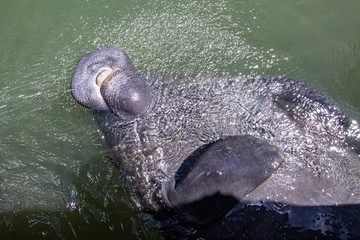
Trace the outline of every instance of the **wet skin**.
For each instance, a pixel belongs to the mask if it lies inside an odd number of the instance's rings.
[[[108,145],[114,154],[114,161],[139,196],[144,206],[150,210],[170,209],[186,222],[198,226],[207,226],[225,218],[225,214],[229,214],[239,202],[248,203],[259,201],[286,204],[296,206],[312,206],[318,211],[318,206],[359,203],[358,195],[353,194],[353,188],[334,191],[334,186],[338,188],[335,173],[326,174],[327,159],[326,147],[337,145],[341,152],[346,152],[348,158],[359,160],[358,151],[358,135],[348,129],[356,128],[356,123],[350,121],[338,106],[314,89],[303,83],[287,79],[279,78],[223,79],[217,82],[211,79],[205,79],[202,84],[177,83],[149,75],[138,73],[126,53],[120,49],[113,47],[98,50],[84,56],[78,63],[72,79],[71,90],[74,98],[81,105],[95,110],[95,117]],[[357,172],[343,172],[352,177],[344,179],[344,185],[350,185]],[[310,146],[316,145],[320,150],[307,151]],[[306,140],[312,142],[307,145],[302,143]],[[300,135],[296,140],[292,133]],[[330,153],[336,158],[336,153]]]

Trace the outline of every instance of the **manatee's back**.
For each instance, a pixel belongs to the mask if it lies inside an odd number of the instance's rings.
[[[345,140],[349,136],[360,138],[356,122],[350,122],[338,107],[318,92],[305,84],[281,78],[254,78],[250,79],[234,78],[225,78],[219,79],[203,78],[196,81],[176,81],[148,76],[147,80],[153,91],[155,101],[149,112],[145,115],[129,122],[123,122],[110,113],[97,113],[98,122],[104,133],[106,141],[114,153],[115,161],[120,163],[125,175],[149,205],[154,205],[153,194],[160,185],[174,176],[184,160],[199,147],[227,136],[248,134],[265,140],[279,148],[285,156],[284,162],[268,183],[248,197],[246,200],[265,198],[279,201],[284,200],[293,201],[297,204],[312,204],[305,199],[315,196],[315,201],[325,204],[333,204],[339,202],[353,202],[359,198],[359,187],[357,183],[359,178],[359,156]],[[320,189],[309,189],[309,180]]]

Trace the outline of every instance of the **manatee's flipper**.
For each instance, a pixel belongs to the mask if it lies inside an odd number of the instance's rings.
[[[360,154],[360,135],[358,132],[358,123],[350,120],[348,116],[341,110],[339,106],[325,96],[320,92],[305,83],[289,79],[275,78],[270,81],[273,94],[273,100],[275,104],[286,112],[288,116],[301,125],[315,130],[319,134],[324,131],[332,136],[343,136],[346,143],[353,147]]]
[[[282,161],[282,155],[277,148],[260,139],[246,135],[244,136],[232,136],[200,148],[185,160],[183,164],[178,171],[175,179],[166,185],[163,193],[167,202],[185,221],[198,225],[204,225],[209,224],[225,214],[240,200],[256,188],[263,182],[270,177],[273,172],[278,168]]]
[[[325,96],[320,92],[305,83],[289,79],[276,78],[271,81],[274,87],[273,92],[274,92],[273,99],[277,105],[287,111],[290,117],[304,125],[311,122],[318,121],[325,123],[330,121],[334,124],[340,125],[346,127],[350,126],[349,119],[340,108],[332,101]]]

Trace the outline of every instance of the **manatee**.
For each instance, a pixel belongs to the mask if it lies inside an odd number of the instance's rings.
[[[255,218],[258,211],[263,216],[271,215],[271,219],[277,217],[279,224],[271,223],[280,230],[274,235],[261,235],[257,226],[252,233],[262,236],[284,237],[284,228],[293,233],[297,229],[314,230],[312,237],[335,232],[346,238],[356,235],[353,225],[359,222],[360,184],[360,162],[359,151],[360,133],[358,123],[346,116],[339,106],[307,84],[284,77],[211,77],[199,76],[195,79],[179,79],[147,73],[138,72],[125,52],[118,47],[106,47],[85,55],[77,63],[71,82],[71,92],[75,100],[83,106],[94,110],[95,119],[113,156],[113,162],[137,194],[142,206],[151,213],[169,212],[180,218],[180,222],[197,228],[206,235],[234,238],[233,234],[239,229],[241,236],[246,236],[247,229],[239,227],[247,219]],[[274,232],[269,222],[264,225],[256,224],[261,227],[268,226],[268,232]],[[209,230],[208,226],[218,226],[220,230]],[[346,213],[337,213],[337,219],[333,218],[335,210]],[[349,217],[348,210],[349,206],[354,214]],[[314,221],[322,222],[317,226]]]

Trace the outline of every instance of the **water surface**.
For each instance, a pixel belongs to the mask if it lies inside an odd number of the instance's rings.
[[[30,237],[44,237],[64,239],[96,237],[100,238],[123,237],[130,239],[159,239],[159,234],[155,222],[136,205],[130,188],[126,187],[109,160],[109,153],[98,132],[92,117],[92,112],[77,105],[70,95],[69,86],[72,73],[79,58],[86,53],[101,47],[113,45],[124,48],[139,70],[155,72],[180,77],[203,75],[219,76],[274,75],[287,76],[310,84],[338,103],[350,117],[360,121],[360,17],[358,13],[360,2],[355,0],[343,1],[263,1],[169,1],[97,1],[93,0],[32,2],[23,0],[19,1],[1,1],[0,6],[0,230],[3,239]]]

